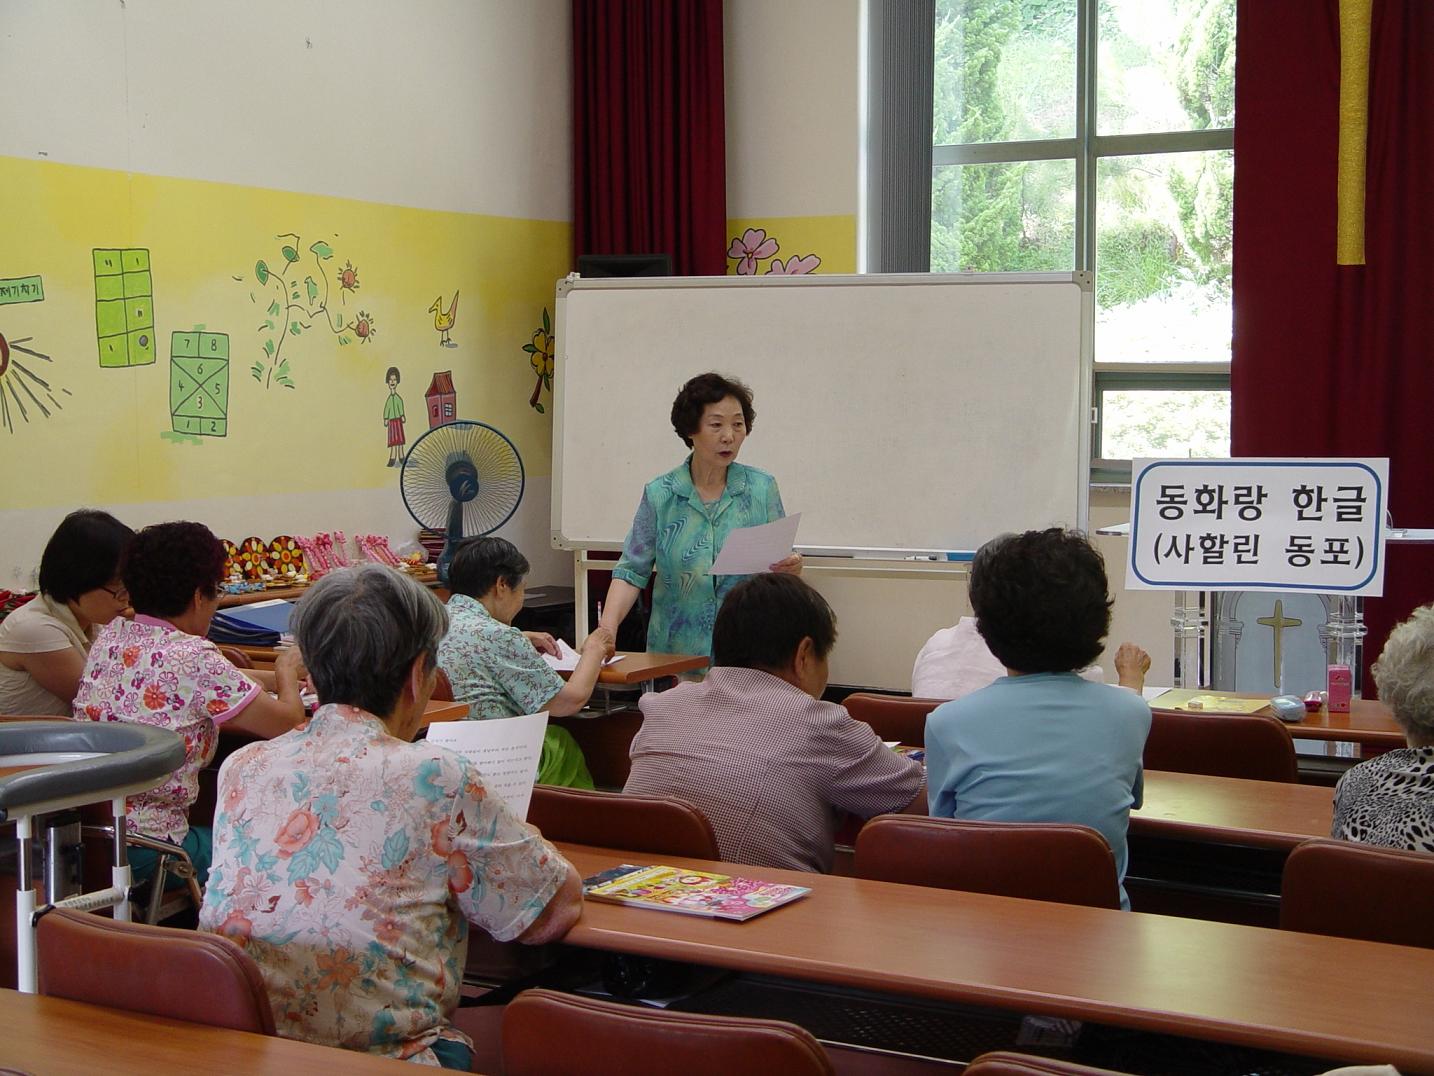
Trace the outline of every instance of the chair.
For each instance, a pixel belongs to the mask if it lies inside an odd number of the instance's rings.
[[[435,687],[430,698],[434,701],[455,701],[450,678],[443,668],[439,666]]]
[[[503,1071],[509,1076],[573,1076],[640,1069],[659,1058],[661,1069],[696,1076],[728,1076],[732,1073],[780,1073],[786,1076],[833,1073],[832,1063],[821,1046],[806,1030],[782,1021],[698,1014],[636,1007],[539,989],[522,992],[507,1008],[502,1025]]]
[[[218,647],[220,654],[238,669],[253,669],[254,665],[250,657],[235,646],[223,645]]]
[[[930,712],[946,700],[884,695],[859,692],[844,697],[843,704],[853,718],[868,723],[882,740],[895,740],[907,746],[924,747],[925,721]]]
[[[716,837],[709,820],[695,807],[679,799],[538,785],[534,787],[527,819],[549,839],[653,855],[678,856],[712,860],[721,859]]]
[[[1213,776],[1294,783],[1298,778],[1297,763],[1291,733],[1278,719],[1264,714],[1224,715],[1155,710],[1143,757],[1144,768]]]
[[[1102,835],[1088,826],[1060,823],[1023,823],[962,820],[886,814],[867,823],[858,836],[855,849],[855,876],[861,878],[1105,908],[1120,908],[1120,894],[1114,856]]]
[[[981,1054],[963,1070],[963,1076],[1122,1076],[1113,1070],[1093,1067],[1067,1061],[1009,1051],[995,1051]]]
[[[1303,842],[1289,854],[1284,867],[1280,912],[1281,929],[1434,949],[1434,854],[1328,839],[1316,839]]]
[[[121,922],[95,915],[56,908],[43,914],[36,932],[39,993],[112,1008],[273,1036],[276,1028],[263,980],[256,964],[240,947],[221,935]]]

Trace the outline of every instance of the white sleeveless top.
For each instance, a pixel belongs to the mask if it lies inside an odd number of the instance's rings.
[[[89,650],[91,637],[82,631],[68,606],[55,602],[42,593],[0,622],[0,651],[21,654],[48,653],[73,648],[83,661]],[[71,716],[71,703],[46,690],[27,672],[0,665],[0,714]]]

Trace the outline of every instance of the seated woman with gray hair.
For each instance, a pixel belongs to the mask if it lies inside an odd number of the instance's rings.
[[[1342,776],[1335,789],[1332,837],[1400,849],[1434,852],[1434,605],[1420,607],[1392,631],[1372,669],[1380,699],[1390,707],[1405,736],[1407,747],[1387,752],[1354,767]]]
[[[330,573],[300,598],[290,622],[322,705],[307,724],[270,742],[255,743],[233,754],[221,768],[211,871],[199,927],[241,943],[261,968],[280,1035],[462,1070],[471,1062],[471,1042],[449,1022],[457,1005],[470,919],[497,939],[536,944],[559,939],[577,921],[582,905],[578,874],[534,829],[517,819],[465,758],[425,741],[411,743],[437,679],[437,649],[449,623],[443,605],[417,581],[378,564]]]

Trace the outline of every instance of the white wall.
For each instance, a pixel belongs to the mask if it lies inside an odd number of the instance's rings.
[[[550,220],[571,220],[571,19],[567,0],[300,0],[4,0],[0,5],[0,71],[4,72],[6,103],[0,110],[0,154],[418,207]]]
[[[727,0],[724,8],[724,58],[726,70],[727,210],[729,218],[811,216],[856,213],[857,201],[859,117],[857,106],[859,5],[857,0]]]

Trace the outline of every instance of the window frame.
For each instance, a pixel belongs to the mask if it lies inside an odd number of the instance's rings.
[[[1074,270],[1096,271],[1097,172],[1101,158],[1208,151],[1234,151],[1234,127],[1184,131],[1102,135],[1098,133],[1099,0],[1076,0],[1076,59],[1075,132],[1074,137],[932,146],[932,183],[938,167],[1068,160],[1075,164]],[[1129,461],[1100,459],[1104,391],[1155,389],[1228,390],[1230,386],[1229,359],[1162,363],[1100,362],[1097,338],[1091,397],[1092,402],[1091,451],[1093,482],[1116,481],[1123,470],[1125,483],[1129,481]]]

